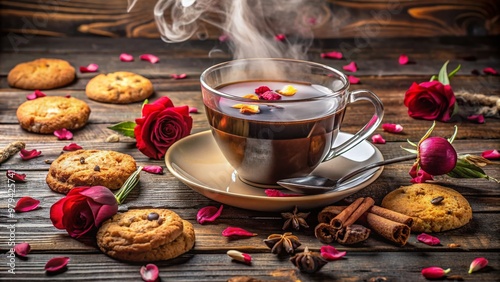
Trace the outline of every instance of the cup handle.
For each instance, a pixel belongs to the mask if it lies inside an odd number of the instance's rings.
[[[368,90],[357,90],[351,92],[349,96],[349,103],[353,103],[357,101],[361,101],[363,100],[371,102],[375,108],[375,112],[371,119],[367,123],[364,127],[355,134],[349,139],[340,145],[336,147],[332,147],[328,153],[323,161],[327,161],[344,153],[351,149],[358,144],[364,140],[375,131],[380,124],[382,120],[384,114],[384,110],[383,105],[381,101],[376,94]]]

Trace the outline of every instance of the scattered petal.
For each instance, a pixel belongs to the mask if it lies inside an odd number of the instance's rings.
[[[487,67],[483,69],[483,73],[493,75],[498,75],[498,72],[494,69],[491,67]]]
[[[417,240],[423,243],[431,246],[440,245],[440,241],[439,238],[435,237],[425,233],[421,233],[421,234],[417,236]]]
[[[148,61],[153,64],[157,63],[159,60],[160,59],[156,56],[151,54],[142,54],[141,56],[140,54],[140,59],[143,60]]]
[[[424,183],[428,180],[433,180],[433,176],[430,174],[421,169],[416,173],[416,176],[412,178],[411,183]]]
[[[188,109],[189,113],[198,113],[199,112],[197,108],[195,107],[193,107],[189,106],[189,111]]]
[[[250,232],[244,229],[237,227],[228,227],[222,231],[222,235],[226,237],[250,237],[257,236],[257,234],[255,233]]]
[[[46,94],[39,90],[35,90],[33,93],[26,96],[27,100],[33,100],[38,98],[45,97],[46,95]]]
[[[29,150],[21,149],[20,153],[19,153],[22,160],[29,160],[33,158],[35,158],[41,155],[42,152],[40,151],[35,150],[37,149]]]
[[[272,91],[271,90],[268,86],[261,86],[257,88],[256,88],[254,92],[255,92],[255,94],[259,95],[263,94],[268,91]]]
[[[64,96],[67,98],[71,98],[71,96],[72,95],[68,94]]]
[[[220,216],[223,209],[223,205],[221,205],[218,209],[214,206],[208,206],[200,209],[197,214],[197,221],[199,224],[203,224],[206,222],[212,222],[214,221]]]
[[[334,247],[329,245],[325,245],[320,248],[320,253],[323,258],[329,261],[331,261],[340,259],[346,255],[346,252],[340,252]]]
[[[21,257],[26,257],[30,251],[31,249],[30,244],[28,243],[19,243],[14,246],[14,251],[16,254],[17,255]]]
[[[249,254],[243,253],[236,250],[229,250],[228,252],[227,250],[227,255],[233,259],[247,264],[251,264],[252,258]]]
[[[286,38],[285,34],[278,34],[276,35],[275,36],[275,40],[278,41],[283,42]]]
[[[220,42],[225,42],[229,40],[229,36],[225,34],[221,35],[218,37],[218,38]]]
[[[353,61],[347,65],[343,66],[344,71],[355,72],[359,69],[357,69],[357,64]]]
[[[240,109],[240,113],[245,114],[253,114],[260,113],[260,109],[258,105],[247,105],[243,104]]]
[[[282,96],[277,93],[273,91],[266,91],[266,92],[260,95],[259,94],[259,99],[262,100],[267,100],[271,101],[276,100],[280,100]]]
[[[403,54],[401,54],[399,58],[399,64],[401,65],[405,65],[409,63],[409,59],[407,55]]]
[[[75,143],[70,143],[70,144],[63,147],[63,151],[74,151],[82,149],[82,147]]]
[[[45,270],[48,272],[56,272],[61,270],[66,267],[71,258],[67,257],[54,257],[47,262],[45,266]]]
[[[430,267],[422,269],[421,273],[425,278],[430,279],[436,279],[444,277],[444,276],[452,270],[448,268],[448,269],[445,270],[439,267]]]
[[[172,78],[177,80],[178,79],[183,79],[187,78],[187,74],[183,73],[184,74],[172,74],[171,76]]]
[[[385,144],[386,142],[386,141],[380,134],[376,134],[371,137],[372,141],[372,143],[377,144]]]
[[[399,124],[395,124],[385,123],[387,124],[382,124],[382,127],[384,131],[392,133],[399,133],[403,131],[403,126],[402,126]]]
[[[130,54],[125,53],[121,53],[119,59],[123,62],[130,62],[134,61],[134,57]]]
[[[70,140],[74,137],[73,136],[72,132],[66,129],[67,128],[64,128],[54,131],[54,135],[60,140]]]
[[[320,54],[321,58],[332,59],[341,59],[343,58],[343,54],[340,52],[335,51],[331,51],[331,52],[322,53]]]
[[[259,96],[255,94],[247,94],[241,97],[254,100],[259,100]]]
[[[146,165],[145,167],[144,165],[142,170],[152,174],[163,174],[163,167],[154,165]]]
[[[30,197],[25,196],[27,197],[24,197],[20,198],[16,204],[15,208],[14,208],[16,212],[26,212],[31,211],[35,209],[39,206],[40,202],[40,201]]]
[[[26,182],[26,174],[21,174],[14,172],[16,171],[11,170],[7,170],[6,174],[7,178],[12,180],[17,183],[20,182]]]
[[[278,93],[284,96],[292,96],[296,94],[297,90],[296,88],[291,85],[285,85],[282,89],[275,91]]]
[[[482,257],[478,257],[472,261],[468,272],[470,274],[473,272],[477,271],[487,266],[488,265],[488,261],[486,258]]]
[[[358,84],[360,83],[360,79],[352,75],[350,75],[349,74],[348,79],[351,84]]]
[[[80,72],[85,73],[92,72],[96,72],[98,70],[99,66],[96,64],[92,63],[85,67],[86,66],[80,66],[79,68]]]
[[[275,189],[265,189],[265,194],[269,197],[291,197],[304,196],[300,194],[292,194],[284,193],[279,190]]]
[[[481,156],[487,159],[492,160],[500,159],[500,152],[497,150],[487,150],[482,152]]]
[[[483,115],[481,114],[479,115],[471,115],[467,117],[467,120],[480,124],[483,124],[485,121],[485,119]]]
[[[146,266],[142,266],[140,270],[141,277],[143,281],[150,282],[158,281],[157,280],[159,275],[159,271],[158,267],[154,264],[147,264]]]

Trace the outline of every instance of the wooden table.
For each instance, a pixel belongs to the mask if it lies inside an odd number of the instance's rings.
[[[193,114],[194,123],[192,134],[208,129],[201,98],[199,76],[205,68],[231,58],[220,43],[215,41],[195,41],[168,45],[159,40],[86,38],[43,38],[31,37],[14,45],[4,36],[0,58],[0,147],[17,140],[26,142],[27,148],[41,150],[44,156],[23,162],[18,155],[1,164],[0,215],[0,251],[6,254],[9,249],[9,238],[15,235],[15,242],[30,242],[32,249],[26,260],[15,258],[15,275],[9,273],[8,256],[2,255],[0,261],[0,280],[83,280],[140,281],[140,264],[123,263],[101,254],[92,241],[78,241],[52,226],[49,217],[50,206],[63,196],[48,189],[45,179],[49,166],[43,161],[56,158],[68,141],[58,141],[55,136],[29,133],[19,127],[15,112],[30,91],[9,88],[6,79],[9,70],[18,63],[41,57],[55,57],[68,60],[76,67],[97,63],[101,73],[123,70],[134,71],[151,79],[156,90],[151,100],[167,95],[178,105],[186,104],[200,109],[200,114]],[[414,233],[405,247],[399,247],[373,236],[359,246],[333,245],[348,254],[344,259],[327,264],[320,272],[310,275],[301,273],[286,259],[278,259],[261,241],[271,234],[280,232],[284,221],[279,213],[258,212],[226,206],[220,218],[213,224],[199,225],[195,219],[197,211],[204,206],[219,204],[193,191],[168,172],[162,175],[142,173],[140,187],[129,196],[125,204],[128,208],[160,207],[171,209],[194,224],[197,238],[195,248],[177,259],[157,263],[162,281],[224,281],[232,277],[245,275],[268,281],[387,281],[422,281],[421,269],[433,265],[452,269],[451,275],[460,275],[467,281],[499,281],[500,274],[499,237],[500,193],[498,184],[481,179],[457,179],[438,177],[439,182],[460,192],[468,199],[474,212],[472,221],[463,228],[436,234],[441,240],[442,246],[428,246],[418,242]],[[355,39],[316,41],[310,51],[310,59],[339,68],[349,61],[320,59],[320,53],[349,46],[343,53],[360,66],[357,75],[362,82],[351,89],[367,88],[377,93],[385,105],[384,122],[403,124],[404,134],[391,134],[378,130],[388,142],[377,146],[386,159],[404,154],[400,146],[406,144],[406,140],[418,141],[432,122],[410,118],[403,104],[403,95],[413,81],[422,82],[434,75],[446,60],[450,60],[450,69],[461,63],[462,69],[452,81],[454,91],[500,96],[500,80],[498,76],[470,74],[475,69],[480,71],[487,66],[500,70],[500,48],[492,42],[498,38],[468,38],[371,39],[362,45]],[[95,74],[77,72],[78,79],[67,87],[43,92],[49,95],[70,95],[86,101],[92,109],[89,125],[75,132],[73,141],[87,149],[110,149],[132,155],[140,165],[165,165],[163,160],[150,160],[135,148],[134,139],[124,139],[118,143],[106,143],[105,139],[113,132],[106,127],[124,120],[133,120],[140,115],[140,103],[125,105],[104,104],[89,100],[84,93],[85,85]],[[454,146],[459,151],[482,151],[488,149],[500,149],[500,119],[487,118],[484,125],[467,122],[437,123],[435,135],[449,137],[455,124],[460,128]],[[411,161],[387,166],[377,181],[346,200],[371,195],[378,204],[387,193],[401,186],[410,184],[409,172]],[[13,220],[8,219],[7,168],[27,175],[27,183],[16,184],[15,200],[27,195],[41,200],[40,207],[34,211],[16,214]],[[363,124],[371,110],[368,104],[350,106],[341,130],[353,133]],[[53,256],[69,256],[71,260],[66,272],[49,277],[44,271],[44,264]],[[241,240],[229,240],[221,235],[221,231],[232,224],[255,232],[258,236]],[[317,251],[322,245],[310,230],[293,231],[305,246]],[[252,266],[233,262],[225,253],[232,248],[252,254]],[[471,275],[466,274],[470,263],[475,257],[487,257],[490,263],[487,268]],[[158,65],[138,60],[142,53],[151,53],[161,57]],[[123,52],[133,54],[137,59],[131,63],[119,62],[119,54]],[[406,54],[416,63],[402,66],[398,64],[399,54]],[[318,210],[312,210],[307,222],[314,228]],[[499,168],[486,167],[487,174],[500,178]],[[187,79],[173,80],[169,75],[187,73]],[[207,57],[212,47],[221,47],[222,52],[212,52],[213,57]],[[450,243],[459,244],[459,248],[449,248]],[[11,225],[15,226],[15,231],[8,230]],[[476,60],[463,60],[472,56]]]

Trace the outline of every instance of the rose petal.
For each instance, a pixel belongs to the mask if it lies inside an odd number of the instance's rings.
[[[54,131],[54,135],[59,139],[57,140],[70,140],[74,137],[73,136],[72,132],[66,129],[67,128],[64,128]]]
[[[488,265],[488,261],[486,258],[482,257],[478,257],[472,261],[468,272],[470,274],[473,272],[477,271],[487,266]]]
[[[130,62],[134,61],[134,57],[130,54],[125,53],[121,53],[119,57],[122,62]]]
[[[329,245],[325,245],[320,248],[320,253],[323,258],[329,261],[331,261],[340,259],[346,255],[346,252],[340,252],[334,247]]]
[[[191,107],[190,105],[189,109],[189,113],[198,113],[198,109],[195,107]]]
[[[395,124],[385,123],[387,124],[382,124],[382,126],[383,130],[392,133],[399,133],[403,131],[403,127],[399,124]]]
[[[335,51],[331,51],[331,52],[322,53],[320,54],[321,58],[332,59],[341,59],[343,58],[343,54],[340,52]]]
[[[218,38],[220,42],[225,42],[229,40],[229,36],[225,34],[221,35],[218,37]]]
[[[351,84],[358,84],[360,83],[360,79],[352,75],[350,75],[349,74],[348,79]]]
[[[268,100],[270,101],[279,100],[281,99],[281,95],[273,91],[266,91],[266,92],[260,95],[259,94],[259,99],[262,100]]]
[[[491,67],[487,67],[483,69],[483,73],[493,75],[498,75],[498,72],[494,69]]]
[[[197,213],[197,221],[199,224],[203,224],[206,222],[212,222],[214,221],[220,216],[223,209],[223,205],[222,205],[217,209],[216,207],[212,206],[208,206],[200,209]]]
[[[170,76],[174,79],[183,79],[187,78],[187,74],[183,73],[184,74],[173,74]]]
[[[89,64],[89,65],[85,67],[86,66],[80,66],[79,68],[80,72],[85,73],[92,72],[96,72],[98,70],[99,66],[96,64],[93,63]]]
[[[158,281],[157,280],[159,275],[159,271],[158,267],[154,264],[147,264],[146,266],[142,266],[140,270],[141,277],[143,281],[150,282]]]
[[[70,143],[70,144],[63,147],[63,151],[74,151],[82,149],[83,148],[79,145],[75,143]]]
[[[274,37],[276,41],[280,41],[281,42],[285,40],[286,38],[285,34],[276,34],[278,35],[274,35],[276,36]]]
[[[357,69],[357,64],[353,61],[347,65],[343,66],[344,71],[355,72],[359,69]]]
[[[291,197],[304,196],[300,194],[292,194],[284,193],[276,189],[265,189],[265,194],[269,197]]]
[[[270,91],[272,90],[267,86],[260,86],[254,90],[254,93],[258,95],[264,94],[265,92]]]
[[[372,141],[372,143],[377,144],[385,144],[386,142],[386,141],[380,134],[376,134],[371,137]]]
[[[35,209],[39,206],[40,202],[39,200],[29,197],[25,196],[27,197],[24,197],[20,198],[16,204],[15,208],[14,208],[16,212],[26,212],[31,211]]]
[[[35,150],[37,149],[29,150],[21,149],[20,153],[19,153],[22,160],[29,160],[33,158],[35,158],[41,155],[42,152],[40,151]]]
[[[493,160],[500,159],[500,152],[497,150],[487,150],[483,152],[482,152],[481,156],[487,159]]]
[[[163,174],[163,167],[154,165],[145,165],[142,170],[152,174]]]
[[[45,97],[46,95],[46,94],[39,90],[35,90],[33,93],[26,96],[27,100],[33,100],[41,97]]]
[[[421,169],[416,172],[416,176],[412,178],[411,183],[424,183],[428,180],[433,180],[433,176],[430,174]]]
[[[421,233],[421,234],[417,236],[417,240],[421,242],[431,246],[440,245],[440,241],[439,238],[435,237],[425,233]]]
[[[250,232],[244,229],[237,227],[228,227],[222,231],[222,235],[226,237],[250,237],[257,236],[257,234],[255,233]]]
[[[141,56],[140,54],[140,59],[143,60],[148,61],[153,64],[157,63],[158,61],[159,63],[159,58],[157,56],[150,54],[142,54]]]
[[[249,254],[243,253],[239,251],[235,250],[229,250],[228,252],[227,250],[227,255],[233,259],[237,261],[242,262],[247,264],[251,264],[252,258]]]
[[[485,119],[483,115],[481,114],[479,115],[471,115],[467,117],[467,120],[480,124],[483,124],[485,121]]]
[[[403,54],[401,54],[399,58],[399,64],[401,65],[405,65],[409,63],[409,59],[407,55]]]
[[[47,262],[45,266],[45,270],[48,272],[56,272],[61,270],[65,267],[66,267],[71,258],[68,257],[54,257]]]
[[[16,171],[11,170],[7,170],[6,174],[7,178],[12,180],[17,183],[18,182],[26,182],[26,174],[21,174],[14,172]]]
[[[29,252],[30,252],[31,248],[29,243],[19,243],[14,246],[14,251],[16,254],[17,255],[21,257],[26,257]]]
[[[430,267],[422,269],[421,273],[425,278],[430,279],[436,279],[441,278],[451,271],[449,268],[445,270],[439,267],[436,267],[432,266],[434,267]]]

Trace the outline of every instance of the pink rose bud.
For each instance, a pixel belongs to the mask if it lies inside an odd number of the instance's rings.
[[[403,131],[403,126],[402,126],[399,124],[395,124],[385,123],[387,124],[382,124],[382,126],[383,130],[392,133],[399,133]]]
[[[421,234],[417,236],[417,240],[428,245],[434,246],[435,245],[440,245],[440,241],[439,238],[431,236],[431,235],[424,233]]]
[[[26,174],[21,174],[14,172],[16,171],[11,170],[7,170],[6,175],[8,179],[12,180],[17,183],[22,182],[26,182]]]
[[[452,270],[448,268],[448,269],[445,270],[439,267],[430,267],[422,269],[421,273],[425,278],[430,279],[436,279],[444,277],[444,276]]]
[[[352,75],[350,75],[349,74],[348,79],[351,85],[352,84],[358,84],[360,83],[360,79]]]
[[[63,151],[74,151],[82,149],[83,148],[79,145],[75,143],[70,143],[70,144],[63,147]]]
[[[371,137],[372,141],[372,143],[377,144],[385,144],[386,142],[386,141],[380,134],[376,134]]]
[[[159,272],[159,271],[158,267],[154,264],[147,264],[146,266],[142,266],[140,270],[141,278],[146,282],[153,282],[158,280]]]
[[[54,257],[47,262],[45,266],[45,270],[48,272],[57,272],[65,268],[70,260],[70,258],[68,257]]]
[[[197,214],[197,221],[199,224],[203,224],[206,222],[212,222],[214,221],[220,216],[223,209],[223,205],[222,205],[217,209],[216,207],[212,206],[208,206],[200,209]]]
[[[493,160],[500,159],[500,152],[497,150],[487,150],[483,152],[482,152],[481,156],[487,159]]]
[[[357,69],[357,64],[353,61],[347,65],[343,66],[344,71],[355,72],[359,69]]]
[[[98,70],[99,66],[96,64],[92,63],[85,67],[86,66],[80,66],[79,68],[80,72],[85,73],[92,72],[96,72]]]
[[[473,272],[477,271],[487,266],[488,265],[488,261],[487,259],[483,257],[479,257],[479,258],[474,259],[471,264],[468,273],[470,274]]]
[[[54,131],[54,135],[59,139],[57,140],[70,140],[74,137],[73,136],[72,132],[66,129],[67,128],[64,128]]]
[[[399,58],[399,64],[401,65],[405,65],[409,63],[409,59],[407,55],[403,54],[401,54]]]
[[[38,98],[45,97],[46,95],[46,94],[39,90],[35,90],[33,93],[26,96],[27,100],[33,100]]]
[[[14,251],[16,254],[17,255],[21,257],[26,257],[29,252],[30,252],[31,248],[29,243],[19,243],[14,246]]]
[[[123,62],[130,62],[134,61],[134,57],[132,55],[125,53],[121,53],[119,59]]]
[[[159,58],[157,56],[150,54],[142,54],[141,56],[140,54],[140,59],[143,60],[148,61],[153,64],[157,63],[158,61],[159,63]]]
[[[227,255],[233,259],[247,264],[251,264],[252,258],[249,254],[244,253],[234,250],[229,250],[228,252],[227,250]]]
[[[149,165],[145,165],[142,170],[148,172],[148,173],[157,174],[163,174],[163,168],[161,166]]]
[[[343,58],[343,54],[340,52],[335,51],[331,51],[331,52],[322,53],[320,54],[321,58],[332,59],[341,59]]]
[[[267,197],[291,197],[304,196],[300,194],[293,194],[283,193],[282,191],[275,189],[265,189],[265,191],[264,191]]]
[[[346,252],[340,252],[334,247],[329,245],[325,245],[320,248],[320,253],[323,258],[329,261],[331,261],[340,259],[346,255]]]
[[[225,237],[250,237],[257,236],[257,234],[255,233],[250,232],[244,229],[237,227],[227,227],[226,229],[222,231],[222,235]]]
[[[16,204],[15,208],[15,212],[26,212],[31,211],[35,209],[39,206],[40,202],[40,201],[30,197],[21,197]]]
[[[20,153],[19,153],[22,160],[29,160],[37,157],[41,155],[42,152],[40,151],[35,150],[37,149],[29,150],[21,149]]]

